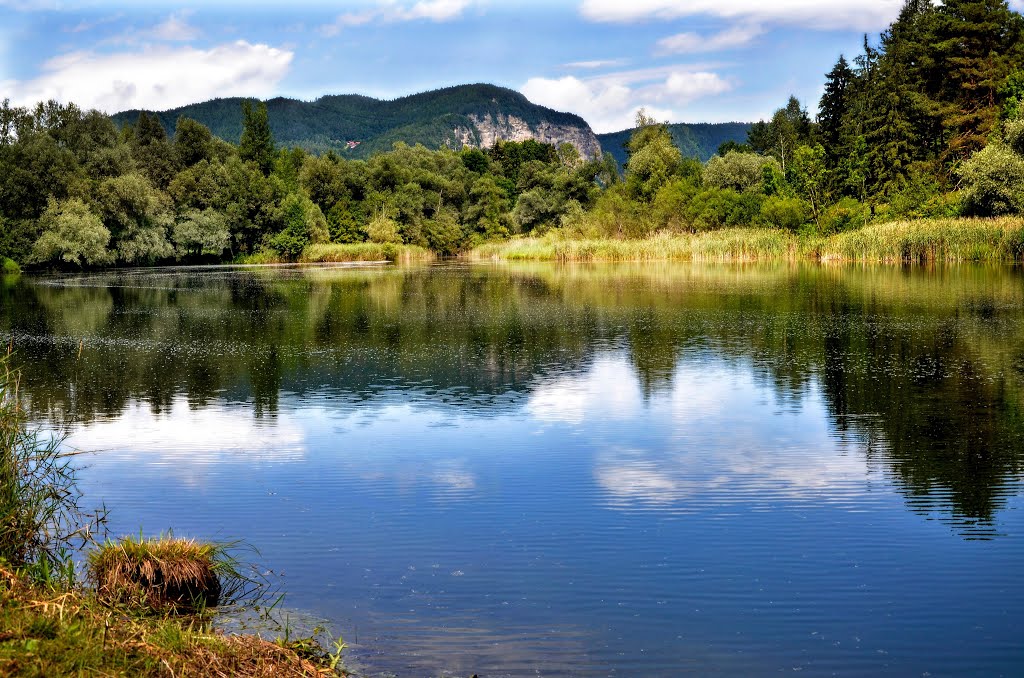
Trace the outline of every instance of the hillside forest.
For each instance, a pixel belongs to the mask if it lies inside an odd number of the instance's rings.
[[[489,241],[559,230],[567,237],[641,238],[657,231],[689,232],[754,225],[802,233],[828,234],[859,228],[870,222],[929,217],[1014,215],[1024,210],[1024,19],[1002,0],[907,0],[896,21],[850,60],[841,56],[826,77],[816,119],[792,96],[770,119],[751,125],[746,143],[726,142],[706,163],[681,152],[668,126],[638,112],[636,128],[625,145],[625,171],[611,153],[588,159],[567,143],[556,148],[533,141],[497,143],[493,148],[434,149],[396,142],[391,150],[357,160],[276,145],[264,103],[242,101],[242,129],[238,145],[219,139],[205,126],[182,115],[169,136],[158,118],[145,112],[121,128],[105,114],[51,101],[31,108],[0,106],[0,255],[24,264],[67,268],[231,260],[260,255],[293,261],[311,244],[371,242],[416,245],[447,256]]]

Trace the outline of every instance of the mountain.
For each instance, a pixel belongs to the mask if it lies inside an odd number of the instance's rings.
[[[486,84],[473,84],[446,88],[387,101],[358,95],[325,96],[310,102],[277,97],[266,102],[270,125],[277,143],[283,146],[298,146],[313,152],[335,151],[348,158],[364,158],[376,152],[390,150],[395,142],[421,143],[429,148],[474,146],[489,147],[498,139],[520,141],[530,138],[557,145],[564,142],[573,143],[584,156],[601,156],[601,145],[587,122],[577,115],[559,112],[534,104],[517,91]],[[234,143],[239,141],[242,130],[241,98],[224,98],[155,113],[169,134],[173,133],[178,116],[186,116],[205,124],[218,137]],[[119,126],[136,121],[140,111],[130,110],[111,116]]]
[[[704,163],[713,156],[721,144],[727,141],[733,141],[745,144],[751,123],[730,122],[728,123],[687,123],[669,124],[668,127],[676,144],[684,156],[698,158]],[[634,130],[630,129],[622,131],[596,135],[603,150],[612,153],[621,166],[625,164],[627,157],[625,146]]]

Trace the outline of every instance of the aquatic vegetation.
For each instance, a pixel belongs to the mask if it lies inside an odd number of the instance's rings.
[[[473,250],[469,256],[478,259],[579,261],[648,261],[691,260],[696,261],[813,260],[882,263],[993,261],[1016,261],[1024,258],[1024,219],[1007,217],[998,219],[930,219],[879,224],[828,236],[800,235],[779,229],[733,228],[697,233],[678,233],[662,232],[640,239],[595,238],[572,239],[553,233],[539,238],[521,238],[485,244]]]
[[[76,485],[76,472],[68,457],[60,452],[60,437],[43,435],[29,426],[28,417],[20,391],[20,374],[9,367],[10,355],[0,358],[0,561],[29,572],[37,579],[50,583],[72,581],[75,575],[70,553],[91,540],[93,532],[103,524],[104,512],[88,513],[80,507],[81,494]]]
[[[320,243],[307,246],[297,260],[301,263],[319,263],[371,261],[395,261],[404,263],[431,260],[435,256],[430,250],[414,245],[398,245],[391,243],[361,242],[363,243]]]

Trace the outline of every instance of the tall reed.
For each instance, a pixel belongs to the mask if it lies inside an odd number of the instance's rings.
[[[87,513],[80,506],[81,494],[77,485],[76,471],[69,458],[60,449],[61,438],[55,434],[47,436],[31,426],[20,390],[20,374],[10,367],[10,352],[0,359],[0,561],[29,572],[38,579],[69,581],[75,576],[70,553],[90,541],[105,519],[105,512]]]

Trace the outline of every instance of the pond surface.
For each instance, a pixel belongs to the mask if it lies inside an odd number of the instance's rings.
[[[281,577],[288,607],[328,621],[349,641],[348,662],[370,676],[744,676],[778,674],[861,676],[1021,675],[1024,664],[1024,275],[1013,268],[901,269],[773,265],[517,266],[448,264],[421,268],[256,268],[160,269],[77,276],[7,279],[0,283],[0,340],[13,342],[34,412],[41,421],[74,420],[71,446],[88,451],[82,476],[87,504],[106,503],[114,533],[160,533],[249,542]]]

